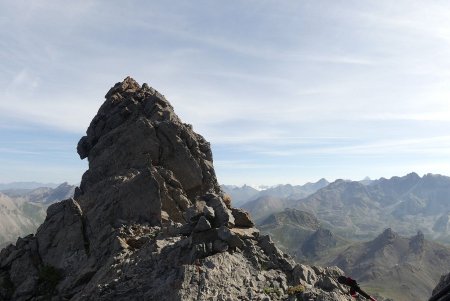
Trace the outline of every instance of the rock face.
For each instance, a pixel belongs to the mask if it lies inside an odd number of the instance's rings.
[[[195,198],[208,192],[220,193],[220,188],[217,182],[212,164],[212,154],[209,143],[201,136],[192,131],[192,126],[182,123],[175,114],[172,107],[162,95],[145,84],[141,86],[131,78],[127,78],[122,82],[116,84],[106,95],[106,100],[92,121],[85,136],[78,143],[77,151],[82,159],[87,157],[89,161],[89,170],[83,175],[81,184],[76,196],[85,211],[100,205],[107,212],[101,215],[105,218],[101,220],[96,218],[94,227],[98,228],[120,219],[124,220],[145,221],[153,225],[159,225],[161,221],[161,210],[165,211],[171,220],[178,222],[184,222],[182,214]]]
[[[85,136],[79,141],[77,149],[81,158],[88,158],[89,166],[74,197],[52,205],[48,208],[46,220],[39,228],[36,235],[18,239],[16,245],[10,245],[0,252],[0,300],[258,300],[352,300],[335,280],[342,272],[336,268],[322,268],[299,265],[278,249],[268,236],[260,236],[247,212],[230,207],[229,202],[224,202],[224,196],[216,180],[209,143],[193,131],[191,126],[181,122],[164,96],[145,84],[141,86],[129,77],[117,84],[106,94],[106,100],[92,121]]]
[[[447,300],[450,296],[450,274],[445,274],[447,275],[442,275],[439,282],[432,292],[432,296],[430,297],[429,301],[443,301]]]

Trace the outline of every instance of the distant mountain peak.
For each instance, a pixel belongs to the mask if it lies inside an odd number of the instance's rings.
[[[409,244],[409,249],[414,253],[421,253],[424,251],[425,241],[425,237],[422,231],[418,230],[417,234],[410,239]]]
[[[378,248],[391,244],[399,237],[397,233],[394,232],[391,228],[387,228],[378,236],[373,240],[373,244]]]
[[[315,230],[319,228],[320,223],[316,217],[311,213],[304,211],[296,209],[287,208],[280,212],[272,214],[263,221],[260,225],[273,224],[290,224],[307,228]]]
[[[334,234],[328,229],[322,228],[318,228],[304,243],[302,247],[302,252],[307,256],[315,257],[323,251],[333,247],[337,245],[337,240]]]
[[[412,173],[408,173],[406,176],[407,178],[420,179],[420,176],[415,172],[410,172]]]

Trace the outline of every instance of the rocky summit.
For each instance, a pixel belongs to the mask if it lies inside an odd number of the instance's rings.
[[[314,267],[298,264],[278,249],[269,237],[260,235],[248,213],[232,207],[230,199],[223,194],[215,176],[210,145],[203,137],[193,131],[192,126],[181,122],[164,96],[146,84],[140,85],[128,76],[109,90],[106,99],[78,144],[77,150],[80,157],[89,159],[89,166],[74,197],[51,205],[47,211],[47,217],[35,234],[17,240],[16,244],[7,247],[0,252],[0,300],[352,300],[345,289],[335,281],[342,273],[339,269]]]

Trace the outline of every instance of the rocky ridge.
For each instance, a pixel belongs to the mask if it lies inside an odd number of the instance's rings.
[[[432,296],[430,297],[429,301],[445,301],[449,299],[450,297],[450,274],[445,274],[447,275],[442,275],[439,282],[433,290],[432,292]]]
[[[268,236],[260,236],[247,212],[232,207],[229,199],[224,196],[215,176],[210,145],[203,137],[195,133],[190,125],[181,122],[164,96],[146,84],[140,85],[129,77],[114,86],[106,95],[106,100],[92,121],[85,136],[79,141],[77,150],[81,158],[88,158],[89,166],[74,197],[52,205],[47,209],[47,217],[35,235],[19,238],[15,245],[10,245],[0,252],[0,300],[189,300],[352,300],[335,280],[342,272],[336,268],[321,268],[297,264],[279,250]]]

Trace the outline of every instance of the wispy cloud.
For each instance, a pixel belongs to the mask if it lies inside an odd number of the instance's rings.
[[[386,156],[406,154],[431,155],[446,155],[450,153],[450,136],[440,136],[438,137],[415,138],[411,139],[402,139],[382,141],[371,143],[341,147],[316,150],[319,153],[338,153],[352,155],[388,155]]]
[[[428,137],[422,138],[404,139],[372,141],[360,143],[350,140],[340,140],[341,144],[330,143],[329,140],[322,143],[312,143],[307,141],[286,147],[278,147],[273,143],[269,148],[265,145],[258,144],[253,146],[253,150],[255,153],[272,156],[277,156],[281,157],[306,155],[313,156],[333,155],[356,156],[395,156],[405,154],[405,155],[412,154],[434,156],[432,155],[448,156],[450,153],[450,136],[440,136],[438,137]],[[282,146],[289,146],[289,144],[285,144]]]
[[[218,175],[232,162],[236,168],[261,171],[265,168],[271,169],[271,179],[281,181],[283,176],[275,177],[277,172],[290,179],[301,178],[291,166],[316,178],[321,172],[333,177],[323,165],[334,166],[337,173],[352,169],[368,171],[379,168],[363,159],[372,156],[411,157],[411,166],[419,166],[420,158],[436,156],[442,161],[448,160],[450,117],[450,54],[450,6],[447,2],[389,1],[340,3],[328,1],[326,11],[320,2],[309,3],[298,1],[251,3],[245,1],[195,4],[155,2],[151,4],[113,1],[106,6],[100,1],[65,2],[53,1],[35,2],[16,1],[1,3],[0,34],[0,133],[37,128],[44,132],[57,129],[70,135],[82,135],[101,104],[108,88],[129,74],[141,82],[146,81],[167,96],[182,119],[213,143]],[[14,150],[35,151],[7,144],[1,147],[11,155]],[[393,161],[387,160],[379,166],[387,167]],[[426,161],[426,166],[437,166],[432,162]],[[45,145],[46,138],[36,145]],[[265,179],[253,173],[261,182]]]
[[[0,147],[0,153],[17,154],[35,155],[37,155],[41,154],[40,152],[30,151],[17,149],[11,148],[6,148]]]

